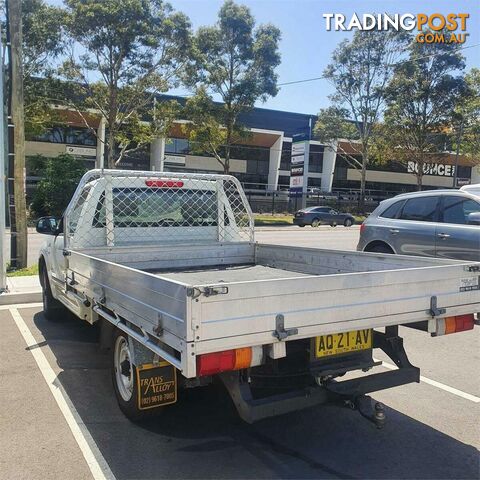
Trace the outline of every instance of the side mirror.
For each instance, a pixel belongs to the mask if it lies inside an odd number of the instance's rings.
[[[36,227],[36,231],[41,234],[52,235],[57,235],[59,232],[60,221],[57,217],[49,216],[47,217],[41,217],[37,222]]]
[[[469,214],[467,218],[467,223],[470,225],[480,225],[480,212],[473,212]]]

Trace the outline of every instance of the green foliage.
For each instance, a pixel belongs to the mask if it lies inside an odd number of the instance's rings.
[[[49,5],[42,0],[22,0],[23,45],[23,64],[24,74],[26,78],[36,75],[46,75],[51,73],[52,63],[57,57],[63,53],[65,49],[64,26],[64,14],[63,9],[55,6]]]
[[[327,67],[324,73],[325,78],[332,84],[335,90],[330,97],[332,108],[320,112],[320,119],[315,128],[316,133],[326,139],[344,138],[351,141],[349,150],[359,152],[356,157],[341,151],[353,166],[361,171],[361,204],[363,202],[366,178],[366,170],[369,160],[369,152],[375,140],[376,129],[381,118],[385,101],[386,88],[393,74],[393,64],[399,57],[407,36],[395,32],[359,31],[354,34],[352,39],[341,42],[333,52],[332,61]],[[354,125],[356,132],[351,129]]]
[[[281,32],[271,24],[255,26],[255,20],[247,6],[237,4],[231,0],[227,0],[220,9],[217,23],[213,26],[200,28],[195,36],[193,60],[186,73],[185,82],[196,89],[196,96],[188,101],[186,112],[192,123],[186,127],[188,137],[197,150],[211,153],[221,164],[225,173],[229,172],[231,146],[247,135],[246,129],[238,122],[239,115],[253,108],[257,100],[263,101],[277,93],[277,76],[274,69],[281,63],[278,48]],[[212,95],[220,98],[223,103],[217,104],[213,102]]]
[[[49,215],[61,216],[69,202],[82,176],[87,170],[84,166],[81,161],[67,154],[64,154],[57,157],[49,158],[38,156],[28,159],[31,163],[33,171],[41,171],[43,176],[35,190],[31,207],[34,214],[38,217]]]
[[[455,130],[452,134],[454,149],[459,141],[459,148],[461,153],[470,157],[476,164],[480,164],[480,69],[474,67],[465,75],[466,89],[465,94],[455,107],[454,120]]]
[[[53,82],[52,76],[54,69],[54,63],[57,58],[64,53],[66,45],[64,31],[64,14],[61,8],[49,5],[42,0],[22,0],[23,43],[23,65],[25,106],[25,126],[26,136],[37,135],[43,132],[56,121],[59,121],[58,112],[51,108],[52,101],[51,94]],[[38,77],[43,77],[40,82]]]
[[[190,23],[186,16],[173,10],[170,5],[160,0],[65,0],[68,15],[67,30],[74,43],[80,46],[80,54],[71,56],[63,65],[62,73],[64,77],[77,83],[79,101],[71,105],[79,111],[86,108],[95,108],[105,120],[108,133],[106,144],[108,151],[108,164],[112,169],[129,149],[139,148],[152,139],[152,135],[160,135],[159,127],[168,128],[164,123],[154,123],[147,129],[140,124],[141,117],[154,117],[153,102],[155,95],[178,85],[180,75],[190,57],[191,38]]]
[[[395,153],[396,160],[403,161],[412,160],[418,162],[417,184],[420,189],[422,185],[423,167],[429,160],[429,155],[443,151],[443,144],[434,140],[451,124],[456,105],[460,102],[466,91],[465,81],[460,72],[466,67],[457,44],[432,44],[412,42],[409,47],[408,61],[400,63],[397,67],[393,78],[388,87],[387,97],[388,107],[385,114],[385,125],[383,129],[383,142],[386,151]]]
[[[29,267],[13,270],[15,269],[11,269],[9,265],[7,265],[7,277],[13,277],[34,276],[38,276],[39,271],[38,264],[39,263],[35,263],[35,264]]]

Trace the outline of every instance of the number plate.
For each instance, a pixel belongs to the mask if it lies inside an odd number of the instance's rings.
[[[163,361],[158,364],[144,364],[137,367],[137,381],[139,386],[138,391],[138,408],[142,410],[153,408],[169,404],[175,403],[177,399],[177,391],[176,370],[169,362]]]
[[[320,358],[373,348],[372,347],[372,330],[370,329],[361,330],[327,335],[316,337],[315,342],[315,357]]]

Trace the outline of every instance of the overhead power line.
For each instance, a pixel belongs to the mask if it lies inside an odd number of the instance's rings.
[[[277,84],[277,86],[286,86],[296,84],[304,83],[321,80],[326,78],[325,74],[321,76],[293,81],[285,82]],[[409,59],[406,59],[397,63],[390,65],[385,66],[396,66],[427,58],[439,56],[445,54],[442,52],[437,52],[439,53],[434,53]],[[456,51],[464,50],[480,46],[480,43],[476,44],[462,47],[457,49]]]

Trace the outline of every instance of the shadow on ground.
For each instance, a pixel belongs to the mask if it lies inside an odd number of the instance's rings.
[[[80,321],[70,318],[60,323],[48,323],[37,309],[22,310],[22,316],[41,342],[35,327],[41,332],[54,355],[44,350],[53,367],[57,365],[63,370],[58,377],[109,465],[117,478],[356,478],[478,478],[479,459],[477,450],[387,406],[388,425],[379,431],[356,412],[336,406],[321,407],[266,420],[254,425],[248,425],[239,420],[226,392],[218,386],[194,389],[184,394],[176,405],[169,407],[159,416],[143,424],[133,424],[123,417],[116,404],[109,371],[109,354],[100,353],[96,344],[97,330]]]

